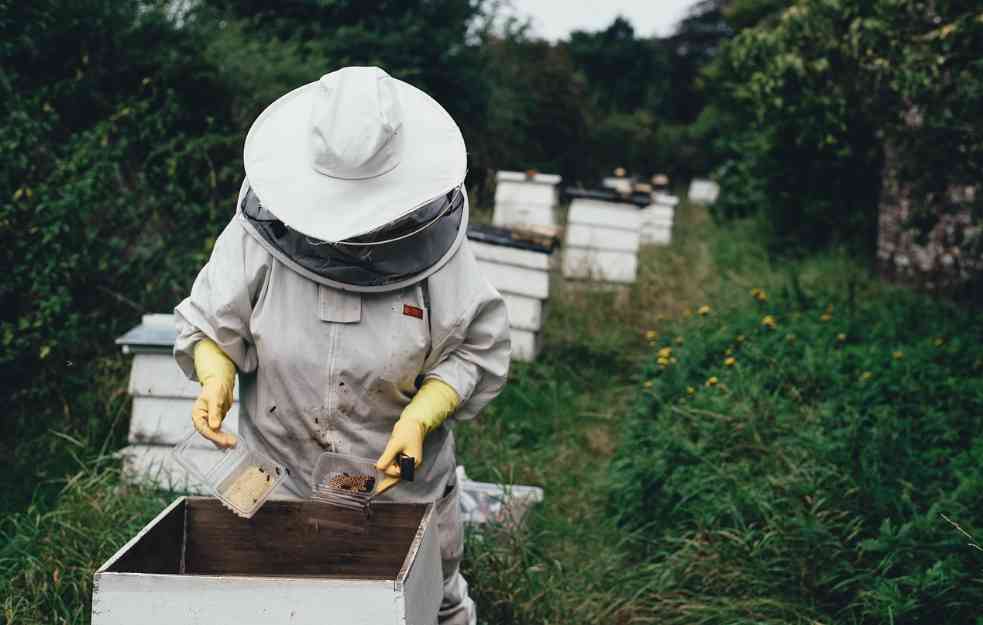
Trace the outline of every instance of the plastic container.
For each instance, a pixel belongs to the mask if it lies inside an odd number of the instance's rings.
[[[249,449],[240,438],[235,447],[221,450],[219,454],[196,454],[190,451],[200,434],[193,430],[188,437],[174,447],[172,453],[176,461],[203,484],[224,505],[236,514],[244,518],[251,518],[264,503],[285,477],[285,468],[262,453]]]
[[[352,509],[367,510],[372,494],[384,478],[384,473],[376,469],[374,460],[355,456],[324,451],[318,458],[315,464],[312,480],[312,499]]]

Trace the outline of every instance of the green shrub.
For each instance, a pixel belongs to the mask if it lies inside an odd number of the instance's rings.
[[[877,230],[877,209],[885,145],[891,145],[900,156],[899,177],[912,187],[911,227],[921,232],[932,228],[940,212],[966,208],[950,199],[949,189],[975,184],[983,161],[983,132],[972,120],[983,105],[983,89],[978,52],[983,41],[983,25],[975,5],[959,0],[946,0],[929,5],[911,0],[797,0],[781,13],[744,30],[726,44],[703,78],[718,108],[726,112],[726,123],[719,142],[719,152],[727,156],[718,174],[723,188],[717,212],[724,215],[744,215],[762,209],[773,225],[776,247],[818,248],[843,241],[872,254]],[[977,192],[974,207],[978,223],[983,205]],[[779,3],[761,3],[767,14]]]
[[[657,593],[689,597],[693,611],[667,614],[667,622],[812,622],[872,623],[973,622],[983,601],[979,575],[983,557],[942,517],[943,513],[971,534],[983,529],[983,362],[977,349],[983,338],[983,321],[977,316],[922,297],[862,284],[856,292],[788,290],[726,312],[712,311],[672,329],[679,334],[653,339],[653,350],[672,350],[654,354],[643,372],[640,397],[612,468],[611,511],[625,528],[648,528],[653,538],[639,559],[662,568]]]

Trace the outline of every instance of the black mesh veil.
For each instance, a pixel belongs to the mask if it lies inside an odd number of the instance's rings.
[[[445,256],[457,240],[465,212],[465,200],[462,188],[455,189],[431,201],[405,216],[370,233],[335,243],[316,240],[288,227],[260,203],[258,198],[249,188],[240,204],[241,213],[268,244],[305,269],[327,280],[357,287],[377,287],[404,281],[424,272]]]

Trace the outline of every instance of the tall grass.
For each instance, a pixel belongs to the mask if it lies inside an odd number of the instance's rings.
[[[611,467],[610,513],[626,528],[652,527],[651,541],[633,559],[661,572],[647,601],[664,623],[811,622],[834,623],[970,623],[979,617],[983,596],[980,574],[983,558],[943,517],[950,514],[972,532],[983,525],[983,364],[978,347],[983,341],[983,319],[938,301],[847,276],[845,289],[834,286],[842,280],[825,269],[815,275],[833,277],[824,288],[794,283],[756,302],[746,293],[745,304],[723,313],[713,308],[653,338],[652,354],[639,382],[639,397],[627,421],[626,436]],[[677,598],[686,597],[686,609],[680,609]]]
[[[12,625],[45,625],[87,623],[90,617],[92,577],[95,570],[162,509],[170,497],[151,490],[124,484],[112,457],[88,464],[63,481],[56,507],[32,506],[25,511],[7,516],[0,525],[0,612],[4,623]]]

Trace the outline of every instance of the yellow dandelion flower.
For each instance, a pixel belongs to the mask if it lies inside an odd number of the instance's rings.
[[[672,348],[668,347],[664,347],[658,350],[657,354],[660,359],[662,358],[669,359],[672,355]]]
[[[794,343],[797,339],[796,335],[794,334],[787,334],[786,337],[786,341],[789,343]]]
[[[832,316],[828,311],[820,316],[820,320],[824,322],[829,322],[832,318]]]
[[[724,365],[728,367],[730,367],[736,364],[736,360],[733,356],[726,358],[724,361]]]
[[[900,350],[899,350],[892,352],[892,358],[896,360],[900,360],[904,358],[904,352]]]
[[[684,344],[684,340],[682,336],[677,336],[674,341],[676,345],[682,345]]]
[[[650,380],[646,380],[648,381],[645,381],[643,386],[646,388],[652,388],[653,386],[653,382]]]
[[[745,336],[743,335],[737,335],[735,338],[735,342],[739,344],[743,343],[745,340]]]
[[[839,333],[836,338],[837,342],[842,343],[846,341],[847,337],[845,333]]]
[[[774,316],[770,315],[767,315],[761,319],[761,325],[766,327],[770,329],[774,329],[777,325],[777,322]]]
[[[654,340],[658,338],[658,332],[654,330],[648,330],[645,334],[646,339],[651,340],[649,341]]]
[[[860,377],[860,381],[863,382],[869,381],[873,377],[873,373],[869,371],[864,371]]]
[[[760,288],[753,288],[751,291],[751,295],[756,301],[762,302],[767,301],[768,297],[766,291]]]
[[[710,376],[712,377],[708,378],[705,384],[708,387],[716,386],[717,385],[719,381],[717,377],[715,376]]]
[[[700,316],[707,316],[711,311],[711,307],[708,305],[703,305],[697,311]]]
[[[687,394],[691,396],[696,394],[696,389],[693,387],[689,386],[688,388],[687,386]]]

